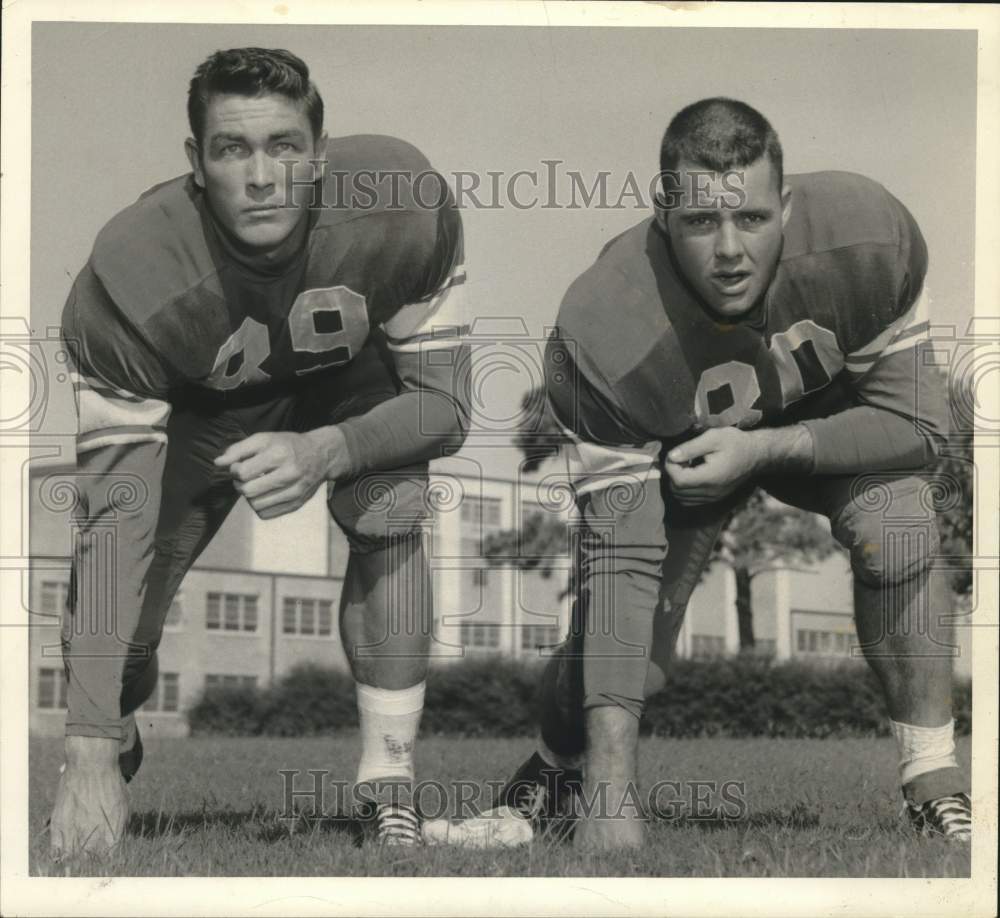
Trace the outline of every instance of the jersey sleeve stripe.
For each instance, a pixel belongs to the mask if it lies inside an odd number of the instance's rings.
[[[927,320],[924,322],[906,329],[890,343],[882,353],[883,356],[898,352],[898,351],[910,348],[923,341],[928,339],[930,324]]]
[[[922,341],[927,339],[930,325],[928,315],[929,296],[926,287],[909,310],[866,345],[846,356],[845,361],[846,368],[853,374],[862,374],[871,368],[880,357],[914,347]]]
[[[398,352],[417,352],[431,349],[452,348],[462,345],[464,338],[470,333],[470,326],[436,328],[431,332],[421,333],[408,338],[397,339],[387,335],[387,345],[389,349]]]
[[[76,447],[81,451],[114,442],[135,442],[165,439],[165,430],[171,407],[168,402],[151,398],[142,398],[132,393],[122,393],[86,376],[79,375],[74,385],[79,425]]]
[[[660,441],[653,441],[637,446],[611,446],[585,441],[571,431],[563,427],[562,431],[569,441],[565,448],[570,484],[578,496],[595,492],[620,484],[633,484],[658,479],[661,474],[657,460],[661,447]]]
[[[625,469],[613,474],[604,474],[580,479],[572,484],[576,495],[581,496],[605,490],[616,485],[634,485],[638,482],[643,482],[661,479],[661,474],[658,469],[643,465],[629,469]]]
[[[82,453],[106,447],[152,442],[167,443],[167,435],[165,429],[138,425],[134,427],[117,427],[104,430],[98,430],[78,436],[76,442],[77,453]]]
[[[928,339],[930,323],[924,322],[905,331],[895,338],[879,353],[866,357],[855,357],[846,359],[845,364],[848,370],[855,374],[864,373],[873,366],[879,359],[902,351],[911,349]]]
[[[463,285],[466,282],[467,276],[464,268],[459,268],[450,275],[434,293],[424,299],[422,302],[429,302],[438,297],[441,297],[447,291],[455,287]]]
[[[436,335],[447,329],[463,328],[466,322],[464,289],[466,275],[464,269],[459,268],[443,282],[434,294],[401,307],[382,327],[390,342],[397,347],[410,343],[417,337]]]
[[[74,390],[78,392],[82,389],[88,389],[108,397],[113,397],[122,401],[139,402],[144,401],[143,397],[122,389],[117,388],[96,378],[75,372],[70,372],[70,380]]]

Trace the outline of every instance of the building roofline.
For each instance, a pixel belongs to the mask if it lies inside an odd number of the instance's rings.
[[[284,578],[343,581],[344,577],[340,575],[324,574],[307,574],[296,572],[289,572],[214,565],[202,565],[195,563],[188,570],[210,573],[219,573]],[[35,560],[64,561],[68,564],[71,563],[71,557],[64,555],[34,553],[29,556],[29,562]]]

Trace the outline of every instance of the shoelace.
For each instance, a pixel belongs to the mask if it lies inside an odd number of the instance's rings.
[[[384,804],[378,807],[376,812],[377,830],[377,837],[380,842],[418,844],[421,837],[419,817],[412,808],[404,805]]]
[[[971,829],[971,813],[968,805],[964,798],[957,796],[948,796],[929,801],[925,806],[931,809],[944,831]]]
[[[925,828],[929,827],[947,836],[961,835],[971,833],[972,825],[970,804],[964,795],[950,795],[929,801],[920,806],[911,805],[911,810],[915,818],[919,820],[919,826]]]
[[[532,820],[541,815],[546,804],[546,787],[536,784],[525,789],[522,800],[518,802],[517,809],[520,812],[527,818]]]

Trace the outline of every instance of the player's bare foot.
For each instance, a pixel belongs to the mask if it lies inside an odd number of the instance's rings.
[[[72,736],[66,739],[66,768],[62,774],[50,823],[50,852],[55,858],[80,853],[105,854],[121,841],[124,835],[129,813],[125,784],[118,767],[119,741],[112,739]]]
[[[619,706],[603,706],[589,709],[586,714],[588,744],[586,755],[582,793],[576,802],[576,809],[580,817],[574,831],[574,846],[583,850],[602,850],[637,847],[643,844],[645,830],[637,787],[638,717]]]
[[[645,822],[639,806],[634,782],[618,780],[598,782],[584,780],[582,798],[578,800],[578,810],[580,817],[576,823],[573,839],[574,847],[580,850],[608,850],[641,847],[645,838]]]
[[[582,851],[607,851],[642,847],[645,839],[645,830],[643,821],[632,817],[611,819],[607,818],[593,817],[581,819],[577,822],[573,838],[573,844],[576,849]]]

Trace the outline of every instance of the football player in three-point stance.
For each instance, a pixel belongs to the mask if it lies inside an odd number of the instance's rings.
[[[643,826],[627,796],[636,776],[638,726],[645,699],[660,690],[688,599],[728,513],[754,483],[789,504],[824,514],[852,560],[856,630],[867,661],[881,682],[899,752],[901,783],[910,817],[920,830],[967,842],[971,832],[969,785],[955,758],[951,706],[950,592],[945,576],[932,570],[940,541],[922,474],[948,435],[948,411],[941,384],[925,370],[927,250],[919,229],[906,208],[879,184],[855,174],[832,172],[784,176],[779,140],[764,116],[741,102],[716,97],[691,104],[674,117],[661,148],[662,195],[656,214],[608,243],[596,263],[572,284],[561,305],[545,363],[551,409],[571,440],[569,470],[582,520],[590,532],[579,563],[573,634],[549,662],[543,681],[540,748],[509,783],[503,802],[517,807],[532,799],[543,815],[563,812],[580,787],[594,801],[599,787],[607,794],[605,812],[579,820],[575,840],[596,847],[636,845]]]
[[[51,820],[52,850],[105,849],[121,840],[128,812],[125,784],[137,770],[143,749],[132,715],[157,684],[157,651],[165,616],[182,578],[242,494],[262,519],[294,511],[328,482],[330,511],[351,544],[341,603],[341,635],[356,681],[363,748],[357,781],[376,783],[371,800],[380,839],[405,845],[419,839],[419,824],[405,792],[413,777],[412,750],[421,714],[431,622],[430,586],[421,534],[428,461],[461,444],[468,426],[461,311],[463,242],[460,217],[441,179],[416,149],[394,138],[367,135],[328,140],[323,130],[323,104],[304,63],[288,51],[246,48],[216,52],[197,69],[188,98],[190,174],[156,186],[106,224],[71,291],[63,316],[63,334],[75,363],[79,418],[78,465],[82,526],[74,558],[74,585],[62,635],[68,686],[66,761]]]

